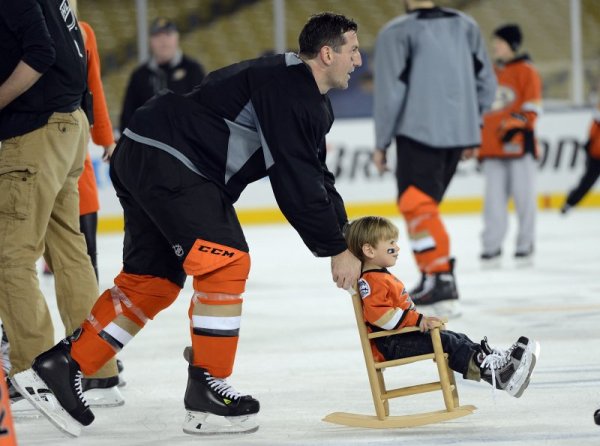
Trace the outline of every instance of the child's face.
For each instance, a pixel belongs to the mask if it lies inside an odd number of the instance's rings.
[[[377,243],[376,247],[372,248],[372,255],[370,259],[369,259],[371,263],[380,267],[385,268],[393,266],[396,263],[399,251],[399,247],[396,239],[391,239],[387,240],[381,240]]]

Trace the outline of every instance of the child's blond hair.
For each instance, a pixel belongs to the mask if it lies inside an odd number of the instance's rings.
[[[397,239],[399,232],[398,228],[389,220],[385,218],[376,216],[369,216],[360,218],[349,223],[345,233],[345,237],[349,251],[364,263],[365,259],[362,249],[366,243],[374,247],[382,240]]]

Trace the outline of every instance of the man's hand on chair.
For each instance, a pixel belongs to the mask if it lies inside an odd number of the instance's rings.
[[[361,263],[348,249],[339,254],[331,257],[331,268],[333,280],[339,288],[342,288],[348,290],[355,286],[360,276]]]

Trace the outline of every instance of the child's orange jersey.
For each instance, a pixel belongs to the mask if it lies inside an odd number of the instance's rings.
[[[94,123],[90,130],[91,137],[94,143],[101,146],[109,146],[114,142],[113,131],[107,108],[106,101],[100,75],[100,64],[95,35],[93,30],[87,22],[79,21],[80,26],[83,30],[85,46],[88,59],[88,87],[92,94],[93,100],[93,109]],[[83,215],[99,211],[99,201],[95,175],[89,153],[84,164],[84,170],[80,178],[78,183],[80,198],[80,215]]]
[[[501,66],[494,67],[498,83],[495,100],[490,111],[484,115],[484,122],[482,132],[482,142],[479,153],[479,158],[497,157],[504,158],[510,158],[519,157],[528,152],[537,156],[537,146],[534,135],[534,127],[542,105],[542,85],[540,76],[526,54]]]
[[[363,315],[369,331],[377,331],[378,329],[391,330],[407,327],[414,327],[419,325],[422,315],[416,311],[415,306],[403,283],[383,267],[382,269],[365,271],[359,280],[358,287],[363,307]],[[383,356],[377,351],[375,344],[371,342],[372,349],[376,360],[382,360]]]

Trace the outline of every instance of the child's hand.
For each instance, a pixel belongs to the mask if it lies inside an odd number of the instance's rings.
[[[423,316],[419,325],[419,328],[422,333],[426,332],[436,327],[443,325],[444,322],[439,318],[435,317],[431,317]]]

